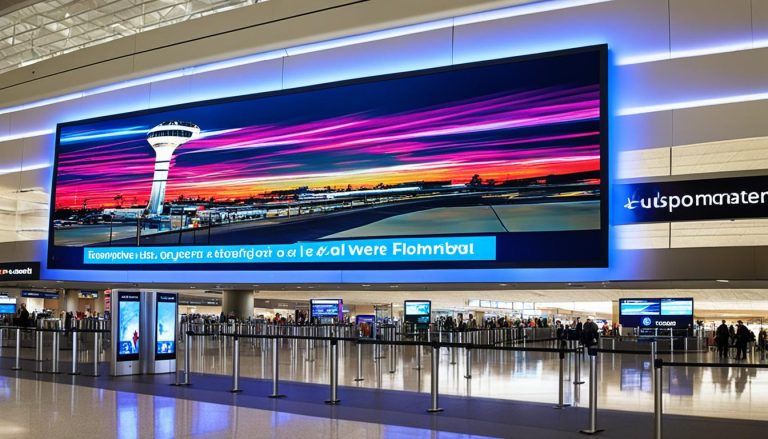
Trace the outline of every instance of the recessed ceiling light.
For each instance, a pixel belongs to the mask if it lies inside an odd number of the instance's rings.
[[[192,289],[196,289],[196,287],[195,286],[191,286],[188,288]]]
[[[729,283],[729,280],[723,279],[717,279],[716,282],[725,283]]]
[[[368,284],[362,284],[363,287],[369,287],[372,285]]]

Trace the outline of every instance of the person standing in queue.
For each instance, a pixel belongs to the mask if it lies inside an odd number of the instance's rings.
[[[722,320],[722,323],[718,327],[716,331],[715,340],[716,345],[718,350],[718,354],[719,358],[727,358],[727,353],[729,338],[730,338],[728,326],[726,324],[725,320]]]
[[[736,340],[736,358],[739,360],[746,360],[746,351],[747,345],[751,337],[749,329],[745,326],[741,320],[737,321]]]
[[[599,329],[597,325],[591,318],[587,318],[587,320],[582,329],[582,337],[581,341],[584,346],[588,348],[597,345],[599,336]]]

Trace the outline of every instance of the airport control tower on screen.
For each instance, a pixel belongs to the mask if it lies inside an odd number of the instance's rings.
[[[150,130],[147,135],[147,140],[155,151],[156,155],[155,167],[151,192],[150,200],[147,208],[150,215],[158,215],[162,214],[166,187],[171,159],[176,148],[181,145],[191,140],[200,133],[200,128],[196,125],[189,122],[175,121],[169,121],[161,123]]]

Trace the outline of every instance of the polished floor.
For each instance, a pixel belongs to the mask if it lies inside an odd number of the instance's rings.
[[[556,354],[533,352],[488,351],[476,350],[472,352],[472,379],[465,378],[467,359],[465,350],[442,348],[440,352],[439,390],[441,394],[545,403],[557,402],[558,395],[559,360]],[[712,368],[692,367],[668,367],[664,369],[664,411],[671,414],[739,419],[768,420],[768,369],[748,368]],[[430,348],[422,348],[420,370],[415,347],[394,347],[394,363],[391,349],[385,347],[381,353],[374,355],[372,346],[363,346],[362,381],[357,381],[357,351],[353,345],[341,347],[339,381],[341,385],[353,387],[430,392]],[[597,362],[598,394],[598,408],[642,412],[653,412],[651,359],[649,355],[617,354],[601,354]],[[279,353],[279,372],[281,380],[315,383],[329,383],[329,365],[327,348],[318,344],[311,350],[302,342],[283,341]],[[229,375],[232,371],[232,343],[208,339],[203,344],[198,340],[192,350],[192,372]],[[271,379],[271,350],[269,346],[245,341],[241,344],[241,376]],[[580,360],[579,379],[575,379],[576,369],[573,356],[567,360],[564,372],[566,379],[564,395],[566,402],[576,407],[588,405],[589,358],[585,356]],[[685,362],[718,362],[715,353],[667,353],[658,355],[666,361]],[[767,364],[756,355],[749,361]],[[585,381],[576,386],[573,381]]]
[[[159,377],[160,387],[153,381],[141,383],[132,378],[100,378],[94,382],[82,376],[67,382],[67,375],[34,374],[33,370],[50,370],[50,346],[46,345],[43,364],[36,364],[32,347],[22,349],[23,375],[11,375],[0,386],[3,401],[32,405],[68,396],[78,414],[83,401],[91,401],[104,389],[74,390],[64,385],[107,387],[127,395],[109,398],[111,421],[129,425],[130,413],[139,413],[140,420],[151,420],[152,430],[172,428],[149,415],[165,405],[177,420],[171,437],[237,437],[242,413],[230,406],[267,412],[247,417],[254,419],[300,419],[317,417],[319,437],[332,437],[327,417],[338,419],[334,431],[354,431],[358,423],[374,425],[364,437],[418,437],[439,432],[506,437],[505,428],[522,429],[506,422],[528,422],[536,416],[536,424],[524,426],[547,437],[568,437],[585,423],[589,381],[587,356],[582,360],[580,375],[585,384],[575,385],[575,365],[572,357],[565,365],[564,398],[572,407],[559,414],[550,407],[557,401],[559,361],[553,353],[473,350],[471,378],[465,378],[467,357],[464,350],[441,348],[439,380],[441,403],[449,407],[441,415],[428,415],[431,372],[431,349],[423,348],[420,370],[415,347],[384,348],[377,356],[370,345],[362,347],[362,381],[357,381],[357,348],[341,343],[339,377],[344,405],[330,410],[322,403],[328,396],[329,368],[327,347],[317,341],[313,348],[303,341],[281,341],[278,346],[281,392],[288,396],[278,402],[265,398],[270,389],[272,346],[243,338],[240,345],[243,392],[231,399],[232,345],[231,339],[196,338],[191,351],[191,380],[194,393],[187,389],[174,394],[167,385],[174,380],[173,374]],[[697,425],[734,420],[763,422],[768,416],[768,370],[756,368],[717,368],[690,366],[665,368],[663,400],[665,415],[680,415],[676,427],[686,432],[686,417],[695,417]],[[615,437],[647,437],[653,406],[652,395],[651,358],[646,354],[602,354],[597,362],[598,404],[602,419],[612,419]],[[229,426],[226,432],[202,430],[201,421],[183,417],[192,412],[203,418],[217,409],[227,413],[221,420]],[[713,353],[665,354],[660,357],[679,362],[718,362]],[[92,343],[86,339],[81,347],[79,370],[86,373],[92,371]],[[10,424],[0,432],[16,431],[18,419],[0,405],[0,420]],[[15,350],[7,345],[0,351],[3,373],[12,374],[7,368],[13,361]],[[511,407],[536,413],[522,419],[505,419]],[[61,371],[68,372],[71,353],[63,343]],[[636,436],[627,436],[635,431],[621,429],[628,421],[644,426]],[[58,381],[62,386],[31,381],[17,381],[17,377]],[[267,437],[282,437],[282,430],[269,428]],[[206,400],[210,404],[220,404],[226,407],[199,409]],[[67,430],[69,419],[59,419],[59,431]],[[481,430],[472,426],[484,416],[487,424]],[[757,354],[748,361],[757,364],[766,364]],[[27,411],[41,413],[46,409],[27,406]],[[36,431],[30,431],[15,437],[35,437]],[[107,359],[108,348],[101,354],[101,361]],[[65,413],[63,401],[56,413]],[[741,422],[722,431],[744,426]],[[556,428],[558,436],[546,428]],[[32,388],[38,393],[24,393]],[[153,437],[139,433],[137,437]],[[136,409],[137,404],[147,409]]]
[[[81,438],[113,438],[124,439],[149,438],[386,438],[481,438],[482,436],[433,431],[425,429],[307,416],[184,399],[148,395],[65,384],[0,376],[0,438]]]

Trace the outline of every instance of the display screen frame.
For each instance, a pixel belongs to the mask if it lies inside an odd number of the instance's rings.
[[[175,293],[156,293],[155,316],[155,336],[154,357],[156,361],[161,360],[169,360],[176,359],[177,338],[178,324],[178,295]],[[170,306],[167,305],[171,305],[173,313],[173,330],[171,331],[173,338],[170,342],[170,349],[167,351],[162,351],[161,347],[161,343],[169,341],[160,339],[161,312]]]
[[[499,259],[502,251],[507,256],[508,246],[496,242],[496,260],[456,260],[404,262],[377,262],[365,261],[339,262],[259,263],[222,263],[208,264],[200,263],[170,264],[116,264],[84,263],[85,249],[98,247],[72,247],[55,245],[55,207],[49,210],[48,268],[84,270],[133,270],[137,268],[162,271],[212,271],[236,270],[266,272],[270,270],[373,270],[458,269],[552,268],[608,267],[609,237],[609,179],[608,46],[604,44],[527,55],[366,77],[238,96],[192,102],[57,124],[55,157],[52,177],[51,206],[56,206],[61,130],[68,127],[212,105],[344,87],[350,85],[380,82],[502,64],[515,64],[537,60],[543,60],[588,52],[597,52],[600,64],[594,67],[599,74],[599,132],[600,167],[599,202],[600,229],[590,230],[589,240],[586,234],[574,235],[573,248],[581,247],[581,253],[590,255],[579,257],[575,251],[571,256],[563,256],[557,251],[537,250],[535,246],[528,246],[525,252],[509,261]],[[600,236],[600,243],[592,245],[596,236]],[[554,233],[547,242],[556,241]],[[529,232],[517,232],[512,235],[522,235]],[[541,236],[546,232],[539,232],[532,235]],[[438,234],[435,238],[445,238]],[[477,233],[481,238],[484,233]]]
[[[310,319],[337,318],[340,322],[343,318],[343,299],[310,299]],[[319,314],[315,312],[315,306],[328,307],[334,306],[338,309],[335,314],[328,313],[324,312]]]
[[[355,318],[355,324],[358,329],[359,333],[362,332],[361,325],[365,324],[369,326],[369,332],[367,336],[363,334],[358,336],[361,338],[370,339],[376,339],[376,315],[357,315]]]
[[[404,303],[404,321],[412,323],[422,326],[431,324],[432,302],[431,300],[405,300]],[[408,312],[409,308],[416,305],[423,305],[426,304],[428,308],[428,312],[424,313],[416,313],[418,314]]]
[[[137,361],[140,359],[141,347],[141,329],[142,325],[141,306],[141,292],[117,291],[117,298],[116,314],[117,324],[117,333],[115,338],[117,346],[115,347],[116,351],[116,361],[120,362],[131,361]],[[135,332],[138,336],[135,342],[132,340],[121,340],[121,336],[123,324],[123,319],[125,318],[123,304],[135,306],[135,313],[137,321]],[[122,353],[120,347],[122,343],[127,343],[129,342],[133,343],[135,352],[127,353]]]
[[[621,325],[625,327],[677,329],[686,329],[694,324],[695,302],[692,297],[686,297],[684,298],[625,298],[619,299],[619,320]],[[690,314],[684,314],[664,313],[664,302],[690,302]],[[653,312],[648,313],[644,313],[637,311],[629,314],[625,312],[626,304],[632,305],[636,303],[646,303],[653,306]]]

